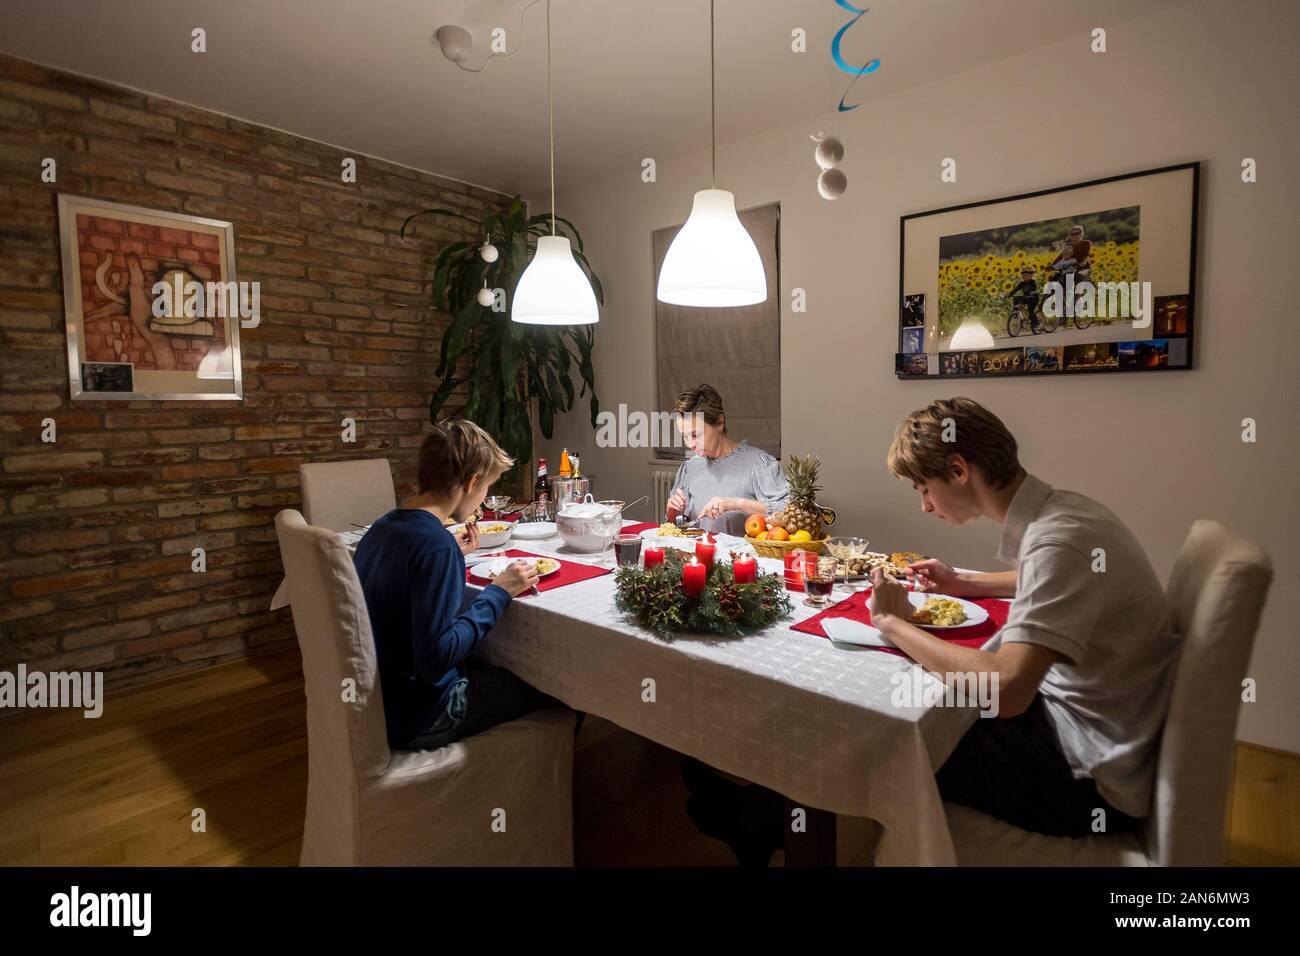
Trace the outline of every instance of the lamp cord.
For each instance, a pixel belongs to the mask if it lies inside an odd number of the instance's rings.
[[[551,7],[550,0],[547,0],[547,78],[548,100],[548,116],[550,143],[550,172],[552,205],[551,222],[551,236],[556,235],[555,194],[554,127],[551,70],[551,26],[550,17]]]
[[[716,83],[714,57],[714,0],[710,0],[710,69],[711,91],[711,145],[712,167],[712,186],[716,189],[716,93],[715,89]]]

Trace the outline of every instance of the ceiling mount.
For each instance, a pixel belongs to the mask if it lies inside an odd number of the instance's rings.
[[[494,57],[508,58],[515,55],[522,46],[524,34],[524,14],[540,0],[530,0],[520,13],[519,42],[515,44],[515,49],[508,52],[490,52],[480,67],[474,68],[465,65],[471,55],[473,47],[473,34],[465,27],[455,24],[445,24],[435,31],[432,41],[437,44],[446,58],[463,70],[470,72],[482,72]],[[501,29],[494,26],[491,30]]]

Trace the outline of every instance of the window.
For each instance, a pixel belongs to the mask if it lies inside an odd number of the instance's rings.
[[[757,245],[767,279],[767,300],[754,306],[715,309],[674,306],[655,300],[658,409],[669,410],[678,395],[687,389],[707,382],[718,390],[725,405],[728,433],[781,458],[779,223],[779,202],[738,212],[740,220]],[[654,288],[668,248],[680,225],[653,232]],[[688,453],[681,446],[656,450],[661,457],[684,457]]]

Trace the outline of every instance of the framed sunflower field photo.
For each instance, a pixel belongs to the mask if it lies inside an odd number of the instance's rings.
[[[900,304],[895,372],[899,378],[1043,375],[1192,368],[1199,162],[1192,162],[1024,194],[906,215],[900,218]]]

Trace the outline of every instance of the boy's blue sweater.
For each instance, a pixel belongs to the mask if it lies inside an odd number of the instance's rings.
[[[498,619],[511,596],[499,586],[490,585],[461,613],[465,590],[465,560],[454,537],[433,514],[421,509],[395,509],[374,522],[356,548],[355,563],[366,601],[375,642],[389,745],[397,750],[430,727],[444,711],[450,689],[460,676],[459,666]]]

